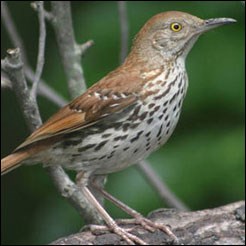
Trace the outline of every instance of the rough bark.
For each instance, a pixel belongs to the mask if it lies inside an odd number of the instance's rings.
[[[177,210],[169,209],[160,209],[152,212],[148,217],[150,219],[157,222],[166,224],[170,226],[175,234],[183,245],[245,245],[245,201],[239,201],[231,204],[216,208],[190,212],[181,212]],[[88,226],[83,232],[78,233],[56,240],[49,245],[106,245],[110,244],[115,245],[125,245],[126,243],[118,236],[108,231],[100,232],[91,232]],[[161,245],[172,244],[169,238],[161,231],[149,232],[145,230],[138,225],[130,224],[126,224],[122,227],[132,228],[132,233],[137,235],[147,243],[151,245]]]

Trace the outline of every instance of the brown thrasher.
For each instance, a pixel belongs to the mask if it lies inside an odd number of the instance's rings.
[[[188,82],[185,66],[185,58],[195,42],[202,33],[219,26],[236,22],[230,18],[219,18],[204,20],[183,12],[171,11],[155,15],[147,22],[136,36],[130,53],[122,65],[107,75],[81,95],[59,111],[38,129],[31,134],[13,153],[1,160],[1,174],[7,172],[23,163],[30,164],[41,162],[45,165],[61,165],[66,168],[82,173],[81,188],[88,199],[96,208],[102,209],[87,187],[89,178],[93,175],[102,175],[118,171],[131,165],[146,157],[168,140],[175,128],[181,111],[181,107],[187,90]],[[102,216],[111,229],[123,237],[129,243],[145,243],[137,239],[133,235],[117,226],[103,209]]]

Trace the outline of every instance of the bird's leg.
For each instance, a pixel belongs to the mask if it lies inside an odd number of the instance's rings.
[[[138,237],[128,232],[124,229],[118,226],[116,223],[110,216],[96,199],[87,187],[87,183],[88,179],[86,179],[79,173],[76,178],[78,182],[76,183],[80,186],[81,190],[86,198],[98,211],[104,220],[107,225],[109,229],[118,235],[125,240],[128,244],[133,245],[137,244],[142,245],[146,245],[148,244]]]
[[[175,243],[178,243],[179,241],[177,237],[174,234],[166,225],[154,222],[144,217],[138,212],[134,210],[111,195],[103,189],[102,188],[97,186],[93,183],[92,184],[103,196],[114,204],[121,209],[134,218],[135,220],[134,222],[142,225],[145,229],[153,232],[155,229],[159,229],[163,231],[173,239]],[[130,222],[129,220],[126,222]]]

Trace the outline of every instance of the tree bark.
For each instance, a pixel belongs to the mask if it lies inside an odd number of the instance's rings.
[[[150,219],[159,223],[163,223],[170,226],[173,231],[183,245],[245,245],[245,201],[240,201],[216,208],[190,212],[183,212],[172,209],[159,209],[152,212],[148,217]],[[82,232],[78,233],[56,240],[49,245],[125,245],[125,242],[118,236],[108,231],[93,232],[88,227]],[[138,225],[130,223],[123,224],[122,227],[131,228],[133,234],[137,235],[147,243],[151,245],[164,245],[172,243],[166,234],[158,230],[154,232],[149,232]]]

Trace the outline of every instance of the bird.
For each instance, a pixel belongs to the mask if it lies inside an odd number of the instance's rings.
[[[21,165],[28,164],[43,163],[44,166],[60,165],[66,169],[82,173],[81,186],[86,196],[95,199],[87,187],[89,179],[94,175],[105,175],[119,171],[147,157],[154,151],[167,142],[177,125],[188,86],[188,78],[185,66],[185,61],[189,52],[201,34],[220,26],[236,22],[233,18],[224,18],[202,19],[185,12],[175,11],[170,11],[157,14],[147,21],[134,38],[130,53],[121,65],[101,79],[80,96],[76,98],[52,116],[9,155],[1,160],[1,174],[4,174]],[[131,237],[128,232],[122,230],[119,234],[131,244],[138,241]],[[99,206],[95,201],[94,206]]]

